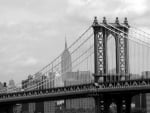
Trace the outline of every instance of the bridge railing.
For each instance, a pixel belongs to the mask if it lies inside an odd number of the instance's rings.
[[[22,81],[23,82],[19,84],[19,87],[21,86],[22,88],[21,87],[20,91],[37,89],[41,89],[57,87],[66,85],[77,84],[81,84],[86,82],[90,82],[93,78],[92,76],[93,66],[93,54],[94,50],[93,45],[93,33],[90,26],[72,45],[67,48],[55,59],[54,60],[39,71],[33,75],[29,76],[27,79]],[[1,92],[16,92],[18,88],[18,87],[14,87],[16,88],[6,88],[0,91]],[[70,58],[66,59],[61,58],[63,57],[63,54],[68,54],[68,57],[70,54]],[[64,60],[68,63],[64,64]],[[62,67],[62,65],[64,66],[66,67]],[[74,80],[71,79],[73,78]]]
[[[76,84],[80,84],[89,83],[93,82],[94,76],[93,78],[94,68],[94,43],[93,32],[90,26],[72,45],[67,48],[55,59],[39,71],[20,83],[19,88],[18,87],[12,88],[7,88],[3,90],[0,91],[1,92],[9,92],[18,91],[17,89],[24,91],[30,90],[41,89],[51,88],[63,86],[70,86]],[[150,76],[150,47],[149,42],[146,42],[149,40],[148,35],[144,36],[139,33],[138,36],[132,33],[127,34],[123,31],[122,31],[111,24],[99,24],[108,30],[121,37],[126,38],[128,39],[129,43],[129,72],[130,73],[126,74],[106,73],[105,73],[104,77],[105,81],[121,81],[137,79],[149,78]],[[67,63],[64,67],[61,66],[67,58]],[[68,54],[68,57],[66,58],[62,58],[63,54]],[[115,71],[115,68],[113,67],[112,66],[110,70],[114,68]],[[112,27],[115,29],[110,29],[110,27]],[[125,34],[127,36],[125,36],[121,34]],[[131,28],[133,27],[129,28],[129,32]],[[118,31],[120,32],[116,32],[116,30]],[[125,25],[120,24],[123,26]]]

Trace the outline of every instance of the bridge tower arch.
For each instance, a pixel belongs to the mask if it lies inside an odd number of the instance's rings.
[[[105,16],[103,19],[103,22],[101,23],[98,22],[97,17],[95,17],[92,27],[93,27],[94,35],[94,61],[95,65],[94,70],[95,68],[94,78],[95,82],[97,82],[102,79],[104,81],[105,81],[110,78],[106,75],[108,75],[108,63],[107,48],[107,44],[109,35],[113,35],[114,39],[115,37],[116,56],[116,68],[115,70],[117,77],[118,75],[117,80],[120,80],[121,78],[121,76],[129,75],[129,59],[128,42],[128,37],[129,27],[128,22],[126,17],[123,24],[118,23],[120,22],[119,21],[118,17],[116,18],[115,23],[107,23]]]
[[[123,78],[127,79],[128,76],[129,78],[129,61],[128,38],[129,27],[128,22],[126,17],[123,24],[120,23],[118,18],[117,17],[114,23],[107,23],[106,19],[104,16],[102,23],[99,23],[96,17],[95,18],[92,27],[93,27],[94,35],[94,65],[95,63],[94,72],[94,80],[97,84],[99,81],[106,82],[112,81],[114,80],[118,82]],[[115,100],[117,109],[117,113],[130,113],[130,109],[131,99],[132,95],[118,94],[112,94],[108,95],[104,94],[99,94],[94,97],[95,101],[95,107],[96,113],[102,112],[100,113],[106,113],[110,112],[108,110],[112,99]],[[115,42],[115,58],[116,56],[115,64],[116,66],[115,73],[113,76],[108,74],[108,64],[109,66],[108,57],[108,50],[107,46],[108,42],[108,39],[111,34],[114,38]]]

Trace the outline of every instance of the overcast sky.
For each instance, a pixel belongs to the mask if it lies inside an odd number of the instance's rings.
[[[72,43],[88,26],[92,24],[93,18],[94,16],[98,16],[99,20],[106,16],[109,21],[112,23],[117,15],[122,21],[124,17],[128,17],[128,20],[130,24],[142,29],[149,31],[150,27],[150,0],[0,0],[0,77],[2,82],[7,81],[14,78],[16,82],[21,81],[21,79],[25,79],[29,74],[33,74],[51,61],[56,57],[63,51],[64,47],[65,35],[67,36],[68,45]]]

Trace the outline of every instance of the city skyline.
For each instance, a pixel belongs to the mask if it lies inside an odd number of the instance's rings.
[[[115,17],[119,16],[122,21],[124,17],[128,17],[129,23],[132,23],[132,25],[137,26],[145,31],[149,31],[150,27],[148,22],[150,17],[148,16],[150,10],[148,9],[149,5],[149,0],[115,0],[111,2],[107,0],[104,2],[100,0],[78,0],[74,1],[68,0],[61,1],[55,0],[46,0],[42,1],[38,0],[23,1],[15,0],[12,1],[8,0],[4,1],[0,0],[1,7],[0,29],[0,45],[1,43],[0,52],[0,57],[1,55],[0,64],[1,64],[0,69],[1,73],[0,74],[2,83],[11,79],[14,79],[16,83],[20,82],[21,80],[26,78],[30,74],[35,74],[39,70],[50,62],[56,57],[64,50],[65,36],[67,37],[67,41],[69,46],[89,25],[93,24],[91,22],[94,16],[98,16],[99,20],[106,16],[108,21],[109,20],[113,21]],[[112,14],[111,10],[114,10]]]
[[[72,113],[131,113],[138,112],[149,113],[150,97],[150,33],[148,20],[149,16],[148,0],[132,0],[134,1],[124,0],[103,1],[101,0],[79,0],[73,1],[69,0],[61,1],[36,0],[24,1],[14,0],[13,2],[8,0],[3,2],[0,0],[0,6],[2,18],[0,18],[0,55],[1,53],[0,66],[1,77],[0,86],[1,91],[0,100],[0,112],[5,112],[9,113],[13,112],[22,113]]]

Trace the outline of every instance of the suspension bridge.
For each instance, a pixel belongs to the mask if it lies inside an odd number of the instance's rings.
[[[11,113],[11,107],[15,104],[19,103],[36,102],[49,100],[51,101],[80,98],[94,98],[95,113],[108,113],[109,106],[113,102],[115,102],[117,106],[117,113],[129,113],[131,110],[131,101],[132,97],[138,94],[143,93],[149,93],[150,91],[150,51],[150,35],[147,33],[135,27],[129,25],[127,18],[121,23],[117,17],[114,23],[107,22],[106,17],[103,18],[102,22],[99,22],[96,17],[93,22],[85,32],[72,43],[69,47],[65,46],[65,50],[55,59],[50,63],[34,74],[28,82],[18,83],[16,87],[14,88],[7,87],[1,90],[0,91],[0,111],[2,112]],[[81,79],[80,75],[84,75]],[[54,85],[50,85],[53,81]],[[79,79],[75,78],[79,76]],[[49,76],[51,73],[51,77]]]

